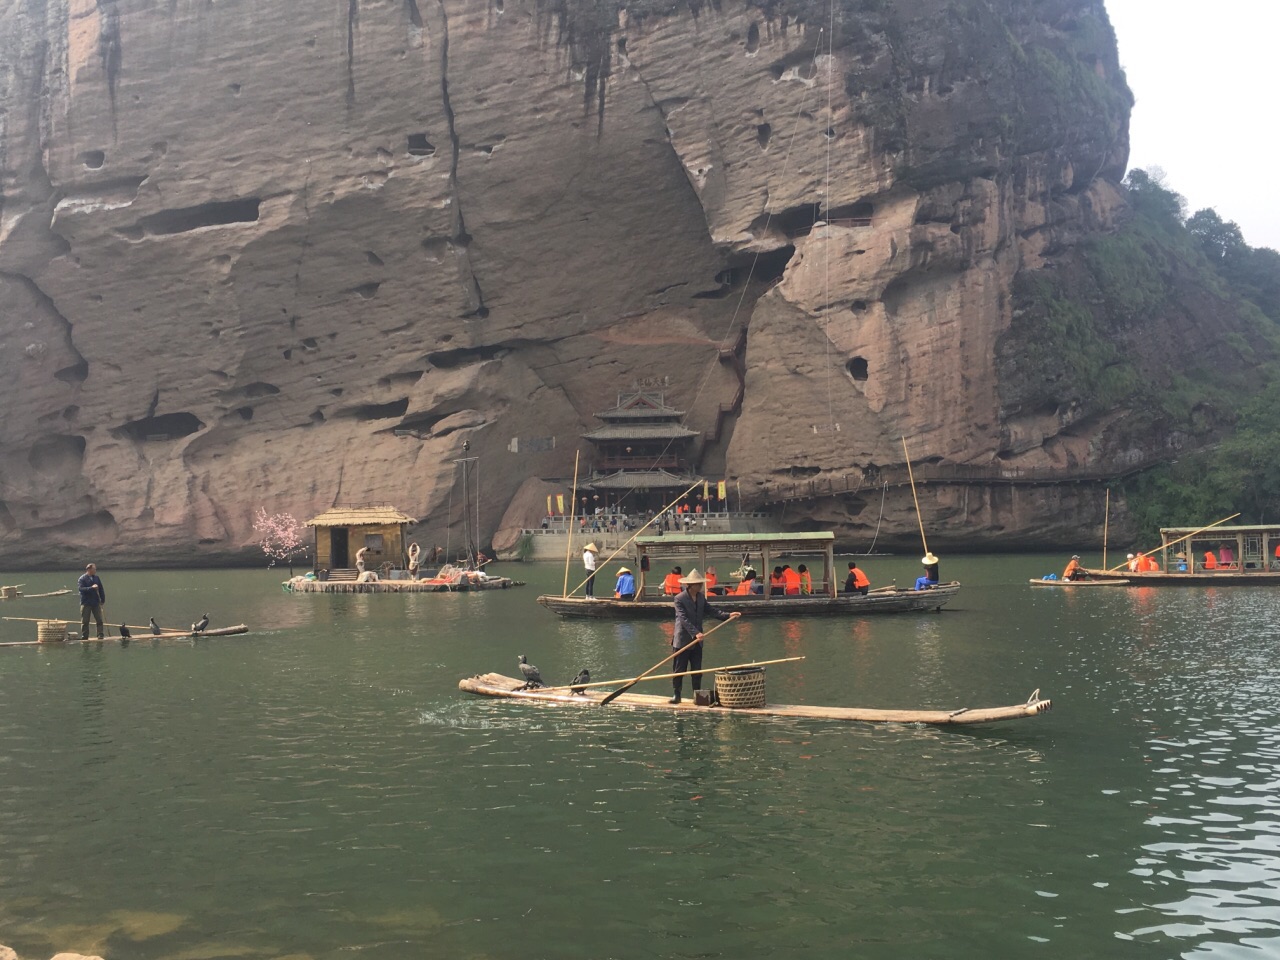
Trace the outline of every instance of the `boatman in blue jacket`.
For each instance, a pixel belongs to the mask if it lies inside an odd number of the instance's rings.
[[[96,622],[98,640],[104,640],[104,622],[101,608],[105,605],[105,590],[102,582],[96,573],[96,564],[89,563],[84,574],[78,580],[77,586],[80,594],[82,623],[81,640],[88,640],[89,621],[91,614]]]
[[[625,600],[634,600],[636,589],[635,577],[628,567],[623,566],[619,568],[615,588],[615,598]]]
[[[676,704],[681,703],[683,678],[678,674],[701,669],[703,647],[702,643],[704,618],[708,615],[722,621],[741,617],[741,612],[724,613],[708,603],[704,594],[705,578],[695,569],[678,580],[684,589],[674,599],[675,621],[672,645],[677,652],[673,664],[673,673],[677,674],[673,679],[674,694],[669,703]],[[691,677],[692,687],[695,692],[701,689],[702,674],[696,673]]]

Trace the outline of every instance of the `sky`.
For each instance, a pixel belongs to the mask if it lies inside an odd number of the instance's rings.
[[[1136,100],[1131,119],[1130,169],[1160,167],[1167,173],[1164,185],[1187,198],[1189,213],[1210,206],[1224,219],[1238,223],[1249,246],[1280,248],[1280,108],[1277,96],[1280,80],[1275,51],[1280,43],[1280,0],[1104,0],[1118,39],[1120,60]]]

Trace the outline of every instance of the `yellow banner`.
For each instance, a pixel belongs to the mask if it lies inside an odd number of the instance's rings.
[[[703,486],[703,490],[702,495],[704,500],[709,499],[709,482],[704,479]]]
[[[552,496],[547,494],[547,513],[549,516],[553,514],[552,500]]]
[[[564,501],[564,494],[557,494],[556,499],[558,512],[563,515],[565,510]]]
[[[727,499],[726,482],[723,480],[719,480],[717,487],[717,495],[719,500],[723,501]]]

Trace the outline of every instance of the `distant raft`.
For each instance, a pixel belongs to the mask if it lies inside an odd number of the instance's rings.
[[[1083,587],[1118,586],[1128,586],[1131,582],[1126,578],[1106,579],[1094,579],[1070,580],[1046,577],[1039,579],[1032,579],[1028,582],[1033,586],[1074,588]]]
[[[962,708],[951,710],[905,710],[772,704],[760,707],[734,708],[703,706],[688,700],[675,704],[670,703],[667,696],[625,693],[612,700],[610,705],[631,709],[671,710],[723,716],[729,715],[823,719],[875,723],[914,723],[941,726],[968,725],[1035,717],[1052,709],[1052,700],[1041,698],[1038,688],[1024,703],[1006,707]],[[481,696],[534,702],[553,706],[598,707],[608,691],[587,689],[575,695],[569,688],[525,689],[527,681],[489,672],[460,680],[459,690]]]

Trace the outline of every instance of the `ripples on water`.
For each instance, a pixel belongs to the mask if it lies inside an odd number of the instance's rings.
[[[481,670],[514,671],[515,654],[526,653],[553,679],[588,665],[599,677],[635,675],[665,653],[665,625],[563,623],[532,607],[533,593],[434,597],[287,597],[251,587],[241,574],[201,574],[212,607],[223,589],[250,621],[274,626],[240,641],[8,651],[0,655],[0,939],[35,957],[68,947],[131,958],[306,956],[433,957],[994,957],[1030,949],[1040,956],[1280,956],[1276,796],[1278,591],[1133,590],[1096,598],[1026,588],[1025,565],[981,558],[956,613],[849,623],[747,623],[711,651],[715,658],[809,657],[769,672],[771,700],[936,708],[1020,702],[1037,685],[1056,700],[1055,712],[1032,721],[959,730],[529,706],[460,696],[456,679]],[[180,623],[190,591],[165,611],[152,575],[137,574],[135,601]],[[131,578],[117,575],[113,597],[129,603]]]

